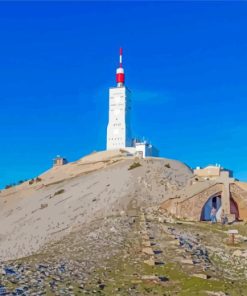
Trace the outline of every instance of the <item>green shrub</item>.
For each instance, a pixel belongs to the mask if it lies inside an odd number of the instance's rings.
[[[32,179],[29,181],[29,185],[32,185],[34,183],[34,179]]]
[[[141,166],[142,165],[138,162],[133,162],[135,163],[132,163],[128,169],[129,170],[131,170]]]
[[[57,195],[64,193],[66,191],[63,189],[61,189],[57,191],[54,193],[54,196]]]
[[[44,208],[48,207],[48,206],[47,202],[46,204],[41,204],[40,209],[44,209]]]
[[[6,184],[5,189],[13,188],[12,187],[14,186],[11,184],[7,185]]]

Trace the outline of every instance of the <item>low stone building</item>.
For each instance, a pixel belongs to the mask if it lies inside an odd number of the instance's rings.
[[[67,164],[68,162],[66,158],[62,157],[59,155],[57,155],[56,158],[53,159],[53,167],[60,166]]]
[[[161,204],[161,209],[179,218],[195,221],[205,221],[210,220],[210,214],[212,207],[216,208],[217,212],[216,216],[219,221],[223,209],[229,221],[240,220],[247,220],[247,183],[237,182],[234,178],[230,177],[232,175],[231,171],[222,169],[221,167],[215,166],[209,166],[203,169],[197,168],[194,172],[194,181],[180,191],[173,197]]]
[[[218,165],[212,166],[214,165],[210,165],[204,168],[197,167],[197,168],[193,170],[195,176],[197,176],[207,180],[210,179],[216,179],[223,175],[224,175],[227,177],[232,177],[232,171],[230,170],[225,169]]]

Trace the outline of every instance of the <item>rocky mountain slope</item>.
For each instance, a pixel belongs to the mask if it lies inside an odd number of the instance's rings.
[[[34,179],[15,187],[0,192],[0,295],[64,295],[72,296],[76,295],[139,296],[151,295],[208,296],[247,295],[247,237],[246,224],[240,222],[236,225],[212,225],[208,223],[182,221],[166,216],[159,206],[161,202],[183,191],[194,177],[187,166],[178,161],[156,158],[136,159],[124,151],[95,153],[67,165],[53,168]],[[228,229],[239,229],[235,245],[230,245],[227,233]]]
[[[167,198],[186,185],[192,176],[190,169],[182,163],[173,160],[152,158],[136,160],[123,151],[103,152],[90,155],[76,162],[53,168],[41,175],[36,179],[26,182],[18,186],[0,192],[0,260],[15,259],[36,253],[41,247],[50,242],[62,239],[65,235],[78,230],[83,226],[88,225],[95,220],[115,215],[126,213],[132,209],[156,205]]]

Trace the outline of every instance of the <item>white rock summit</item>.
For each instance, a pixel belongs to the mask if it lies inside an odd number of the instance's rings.
[[[157,158],[136,159],[123,150],[97,152],[72,163],[61,166],[57,166],[40,175],[38,179],[33,181],[28,181],[20,185],[4,190],[0,194],[0,260],[5,260],[19,258],[35,253],[48,242],[60,239],[67,234],[89,224],[96,219],[126,213],[132,209],[159,204],[187,184],[192,176],[191,170],[181,162],[167,159]]]

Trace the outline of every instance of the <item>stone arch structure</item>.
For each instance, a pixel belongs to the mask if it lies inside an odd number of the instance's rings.
[[[213,196],[209,197],[208,201],[203,205],[201,213],[201,217],[200,220],[203,221],[209,221],[210,219],[210,215],[212,207],[213,206],[215,207],[217,211],[216,216],[218,221],[220,221],[221,214],[222,210],[221,195],[215,195],[217,196]],[[235,215],[235,219],[238,220],[239,220],[239,213],[238,204],[232,196],[230,198],[230,214]],[[213,202],[212,202],[214,198],[217,198],[217,201],[214,205]]]
[[[191,196],[186,197],[182,198],[178,197],[170,199],[162,204],[161,208],[179,218],[192,220],[195,221],[200,221],[201,219],[202,209],[209,199],[215,196],[221,196],[221,204],[224,209],[226,214],[234,220],[234,217],[241,220],[247,220],[247,190],[245,190],[240,187],[235,183],[216,183],[209,186],[205,189]],[[232,210],[234,206],[235,210]]]
[[[185,218],[197,221],[201,221],[201,214],[203,206],[204,206],[209,198],[213,196],[221,195],[223,190],[223,185],[221,184],[214,184],[216,185],[211,186],[199,193],[185,199],[179,202],[178,203],[178,211],[177,213],[180,218]]]
[[[230,190],[231,196],[236,203],[237,204],[239,217],[237,217],[241,220],[247,220],[247,191],[241,188],[241,187],[234,183],[230,184]]]
[[[239,209],[238,204],[232,196],[231,195],[230,202],[230,213],[235,215],[236,220],[239,220]]]
[[[220,210],[221,210],[221,195],[217,195],[210,196],[206,202],[202,207],[201,209],[201,213],[200,220],[202,221],[206,221],[210,220],[211,213],[212,207],[216,208],[217,212]]]

